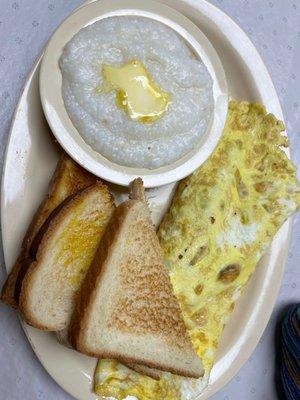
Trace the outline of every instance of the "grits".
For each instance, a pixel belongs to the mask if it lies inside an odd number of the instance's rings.
[[[171,29],[159,22],[142,17],[121,16],[104,19],[82,29],[65,46],[60,61],[62,76],[62,92],[67,112],[72,122],[84,140],[96,151],[114,163],[125,166],[153,169],[170,164],[181,158],[195,147],[207,130],[213,111],[213,101],[212,80],[204,64],[194,57],[186,43]],[[150,123],[133,120],[116,104],[116,91],[100,90],[105,84],[102,72],[104,65],[120,67],[133,60],[140,61],[157,86],[170,95],[171,100],[166,112],[159,118]]]

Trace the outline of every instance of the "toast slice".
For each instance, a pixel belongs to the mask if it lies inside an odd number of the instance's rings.
[[[146,365],[131,363],[124,363],[127,367],[140,374],[146,376],[153,378],[151,379],[159,380],[161,377],[162,371],[159,370],[154,368],[151,368]]]
[[[92,185],[82,190],[66,201],[48,218],[33,241],[31,248],[31,255],[34,259],[29,268],[23,280],[20,297],[19,308],[26,322],[37,328],[52,331],[59,331],[68,326],[73,310],[76,297],[86,273],[94,257],[102,235],[114,209],[114,204],[107,186],[98,181]]]
[[[67,198],[73,195],[80,190],[96,182],[96,178],[77,164],[63,152],[58,163],[50,183],[48,193],[46,197],[39,207],[33,218],[31,223],[28,228],[22,244],[20,253],[3,287],[0,299],[5,303],[15,308],[18,306],[18,297],[19,293],[15,293],[16,289],[16,283],[21,269],[25,270],[29,261],[28,260],[31,244],[38,231],[55,208]]]
[[[94,260],[83,283],[69,330],[69,339],[74,348],[83,353],[100,358],[116,359],[125,363],[140,364],[181,375],[199,378],[203,373],[202,364],[192,346],[186,331],[178,303],[173,292],[169,276],[164,264],[161,250],[145,199],[142,181],[139,179],[134,181],[131,192],[131,199],[117,207],[102,239]]]
[[[143,375],[151,377],[152,379],[159,380],[161,376],[162,371],[160,371],[156,369],[148,367],[145,365],[136,364],[132,363],[127,363],[126,366],[131,369]],[[69,341],[68,336],[68,327],[66,327],[66,328],[60,331],[56,332],[56,337],[59,343],[62,345],[72,349],[72,347]]]

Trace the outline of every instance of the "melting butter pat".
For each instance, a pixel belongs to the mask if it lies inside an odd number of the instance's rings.
[[[111,66],[107,65],[103,65],[102,72],[105,82],[104,89],[107,91],[116,90],[116,104],[125,111],[132,120],[138,121],[144,123],[150,123],[160,118],[166,112],[171,101],[171,95],[163,91],[154,81],[142,63],[138,60],[134,60],[120,67]]]

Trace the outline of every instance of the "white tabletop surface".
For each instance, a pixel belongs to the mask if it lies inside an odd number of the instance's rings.
[[[291,144],[291,153],[294,161],[300,168],[300,0],[212,0],[211,2],[226,12],[246,31],[257,47],[269,70],[280,98],[286,121],[287,129]],[[81,4],[83,0],[0,0],[0,161],[2,165],[11,119],[27,75],[45,43],[57,25],[77,6]],[[283,283],[272,317],[258,346],[249,360],[231,382],[217,394],[211,400],[273,400],[277,398],[275,387],[275,329],[282,313],[288,304],[299,302],[300,296],[300,212],[294,219],[294,226]],[[24,335],[15,312],[0,304],[0,400],[70,400],[71,398],[50,378],[37,359]],[[2,252],[1,254],[0,287],[6,276]]]

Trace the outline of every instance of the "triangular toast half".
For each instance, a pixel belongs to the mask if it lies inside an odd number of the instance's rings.
[[[162,371],[157,369],[148,367],[147,365],[132,363],[122,363],[125,365],[129,368],[138,373],[142,375],[148,376],[152,378],[153,379],[158,380],[161,378],[162,372]]]
[[[39,207],[32,220],[25,235],[21,248],[20,253],[3,287],[1,295],[1,300],[8,305],[18,308],[19,287],[16,291],[16,284],[17,280],[22,281],[19,277],[19,273],[24,267],[26,270],[26,265],[30,256],[30,248],[33,240],[39,230],[46,220],[56,207],[60,205],[65,199],[73,195],[80,190],[96,182],[96,177],[83,169],[64,153],[63,153],[58,163],[50,183],[48,194]]]
[[[69,330],[69,338],[74,348],[85,354],[101,358],[116,359],[125,363],[135,363],[185,376],[199,377],[204,373],[201,361],[192,347],[184,324],[179,306],[174,294],[168,273],[164,264],[161,250],[145,199],[142,181],[138,179],[132,184],[131,199],[118,206],[107,228],[93,262],[83,283]]]
[[[75,300],[87,271],[94,257],[104,231],[114,209],[114,204],[107,186],[98,181],[89,187],[82,190],[65,202],[49,216],[32,243],[31,250],[34,260],[29,267],[22,284],[19,307],[27,323],[44,330],[57,331],[64,329],[69,323],[74,307]]]

